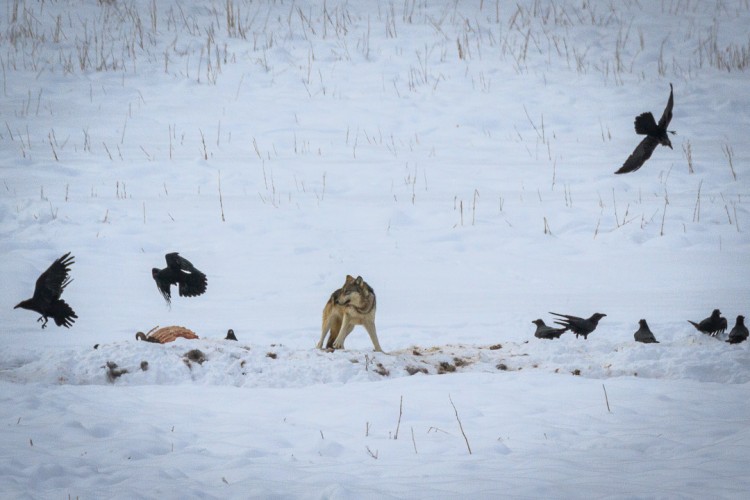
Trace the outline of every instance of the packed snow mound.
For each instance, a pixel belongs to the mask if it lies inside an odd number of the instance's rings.
[[[452,344],[426,347],[415,346],[386,353],[351,350],[329,352],[315,349],[301,349],[279,344],[263,345],[212,339],[189,340],[181,339],[164,345],[132,341],[122,341],[88,347],[76,347],[55,351],[38,352],[27,350],[4,356],[0,365],[0,379],[20,383],[88,385],[171,385],[192,384],[262,388],[302,387],[319,384],[339,384],[374,381],[412,376],[445,375],[470,372],[495,373],[532,370],[601,379],[624,376],[660,379],[689,379],[698,381],[736,384],[750,381],[750,354],[746,344],[733,345],[705,335],[695,334],[677,340],[655,344],[642,344],[634,342],[581,341],[568,334],[555,341],[533,340],[485,345]]]

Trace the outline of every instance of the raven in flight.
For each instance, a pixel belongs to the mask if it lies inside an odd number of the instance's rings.
[[[586,319],[574,316],[573,316],[551,312],[549,313],[564,319],[554,320],[554,323],[558,324],[575,333],[577,339],[580,334],[586,341],[588,335],[594,331],[597,326],[600,319],[606,316],[606,314],[600,313],[594,313],[590,318]]]
[[[171,285],[178,285],[179,295],[189,297],[197,296],[202,294],[206,291],[207,285],[207,280],[206,275],[197,269],[186,259],[180,256],[176,251],[165,255],[167,267],[161,270],[156,268],[152,268],[152,276],[156,283],[159,291],[162,294],[168,305],[171,305],[171,293],[170,289]]]
[[[670,95],[665,109],[657,125],[654,118],[651,112],[645,112],[635,118],[635,130],[637,134],[646,136],[627,159],[622,166],[615,174],[621,174],[635,171],[642,167],[645,162],[649,159],[656,148],[659,144],[673,148],[667,132],[674,134],[673,130],[668,132],[667,128],[672,118],[672,109],[674,103],[672,85],[670,82]]]
[[[57,326],[64,326],[68,329],[78,317],[70,306],[60,298],[65,288],[72,280],[69,276],[70,270],[69,266],[75,262],[69,251],[50,265],[48,269],[41,274],[37,280],[32,298],[20,302],[14,309],[21,308],[37,312],[42,315],[37,321],[43,321],[42,329],[46,328],[49,317],[53,318]]]
[[[722,317],[719,308],[712,311],[711,316],[703,320],[698,323],[688,320],[695,328],[701,332],[715,337],[720,333],[724,333],[728,326],[726,318]]]

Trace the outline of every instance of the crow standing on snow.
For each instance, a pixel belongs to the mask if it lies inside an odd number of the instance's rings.
[[[657,125],[651,112],[643,113],[635,118],[635,130],[637,134],[646,136],[627,159],[619,170],[614,173],[619,174],[628,173],[638,170],[649,159],[656,148],[659,144],[673,148],[667,132],[674,134],[675,132],[666,130],[672,118],[672,109],[674,103],[672,85],[670,82],[670,95],[665,109]]]
[[[566,330],[566,328],[556,328],[546,325],[542,319],[538,319],[531,322],[537,326],[535,333],[534,332],[535,337],[542,339],[552,339],[559,338]]]
[[[736,324],[730,332],[728,338],[726,342],[733,344],[740,343],[748,339],[749,334],[748,329],[744,324],[744,316],[739,315],[736,320]]]
[[[639,328],[634,335],[635,341],[643,343],[659,343],[656,339],[654,335],[650,330],[645,319],[641,319],[639,322]]]
[[[41,316],[37,321],[43,321],[42,328],[46,328],[49,316],[54,320],[56,325],[68,328],[73,324],[77,316],[71,307],[60,298],[65,288],[72,280],[69,276],[70,271],[69,266],[75,262],[69,251],[50,265],[48,269],[41,274],[36,282],[34,293],[32,298],[23,301],[14,307],[38,312]]]
[[[695,328],[701,332],[715,337],[717,335],[726,331],[728,324],[726,318],[722,317],[719,309],[714,309],[711,316],[703,320],[698,323],[688,320]]]
[[[171,285],[178,285],[179,295],[190,297],[201,295],[206,291],[207,285],[207,276],[197,269],[186,259],[180,256],[176,251],[165,255],[167,267],[161,270],[156,268],[152,268],[152,276],[156,283],[159,290],[169,306],[171,303],[171,294],[170,289]]]
[[[227,336],[226,334],[225,340],[228,340],[237,341],[237,339],[233,329],[228,329]]]
[[[562,326],[576,334],[576,339],[580,334],[586,341],[588,334],[593,332],[596,328],[600,319],[606,316],[606,314],[600,313],[594,313],[590,318],[586,319],[574,316],[550,312],[551,314],[565,319],[557,320],[553,322]]]

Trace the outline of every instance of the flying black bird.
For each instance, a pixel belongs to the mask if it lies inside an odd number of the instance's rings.
[[[635,341],[643,343],[660,343],[656,339],[654,335],[650,330],[645,319],[641,319],[639,322],[639,328],[634,335]]]
[[[674,134],[673,130],[668,132],[667,128],[672,118],[672,109],[674,103],[672,85],[670,82],[670,95],[665,109],[657,125],[654,118],[651,112],[643,113],[635,118],[635,130],[637,134],[646,136],[627,159],[619,170],[614,173],[619,174],[628,173],[638,170],[649,159],[656,148],[659,144],[673,148],[667,132]]]
[[[736,320],[736,324],[730,332],[728,338],[726,342],[733,344],[740,343],[748,339],[749,334],[748,329],[744,324],[744,316],[739,315]]]
[[[538,319],[531,322],[537,325],[535,333],[534,332],[535,337],[542,339],[551,339],[558,338],[568,329],[564,328],[556,328],[546,325],[542,319]]]
[[[229,329],[225,338],[225,340],[230,340],[237,341],[237,339],[233,329]]]
[[[69,266],[75,262],[69,251],[50,265],[48,269],[41,274],[36,282],[34,293],[32,298],[23,301],[14,307],[26,309],[37,312],[42,315],[37,321],[43,321],[42,328],[46,328],[49,316],[54,320],[56,325],[68,328],[73,324],[77,316],[71,307],[60,298],[65,288],[72,280],[69,276]]]
[[[165,299],[168,305],[171,304],[171,298],[170,285],[178,285],[179,295],[189,297],[197,296],[202,294],[206,291],[207,285],[207,276],[197,269],[186,259],[180,256],[176,251],[165,255],[167,267],[161,270],[156,268],[152,268],[152,276],[155,281],[160,292]]]
[[[574,316],[550,312],[551,314],[565,319],[558,320],[554,320],[554,323],[562,326],[576,334],[576,339],[580,334],[586,341],[588,335],[594,331],[597,326],[600,319],[606,316],[606,314],[600,313],[594,313],[590,318],[586,319]]]
[[[703,320],[698,323],[688,320],[697,330],[714,337],[720,333],[724,333],[728,326],[726,318],[722,317],[719,309],[714,309],[711,316]]]

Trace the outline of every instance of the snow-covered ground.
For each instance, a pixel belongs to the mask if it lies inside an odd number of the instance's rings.
[[[750,348],[702,335],[690,325],[719,307],[731,326],[750,304],[749,232],[750,6],[743,0],[692,2],[423,2],[94,1],[46,2],[16,0],[0,6],[0,250],[0,340],[0,496],[7,498],[494,498],[499,497],[744,498],[750,487]],[[376,291],[378,337],[387,354],[375,353],[365,331],[357,326],[341,352],[316,351],[322,307],[347,274],[361,275]],[[38,326],[36,313],[12,307],[31,295],[38,275],[68,250],[76,257],[64,298],[80,316],[71,329]],[[641,139],[633,130],[633,117],[648,110],[661,117],[671,82],[674,87],[673,150],[660,146],[639,172],[613,175]],[[150,276],[176,250],[208,275],[208,292],[197,298],[174,297],[168,309]],[[608,314],[585,342],[566,332],[558,341],[535,339],[533,319],[553,320],[550,311],[579,315]],[[136,342],[133,334],[158,326],[185,325],[202,337],[164,345]],[[646,318],[660,344],[640,345],[632,340],[640,318]],[[191,348],[205,353],[203,364],[184,360]],[[231,327],[240,341],[222,340]]]

